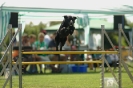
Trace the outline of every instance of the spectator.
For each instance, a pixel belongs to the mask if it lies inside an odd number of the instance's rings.
[[[69,69],[68,66],[68,65],[64,64],[65,65],[60,65],[59,67],[55,68],[55,65],[51,66],[53,74],[54,73],[57,72],[55,73],[60,72],[62,73],[71,72],[67,70]],[[56,33],[53,33],[51,37],[51,40],[48,46],[50,50],[56,50],[56,45],[54,39],[55,39]],[[53,59],[50,60],[54,61],[54,60],[58,61],[58,55],[51,55],[49,56]],[[62,61],[66,61],[67,59],[65,55],[60,55]]]
[[[63,48],[65,50],[77,50],[75,46],[72,46],[72,44],[73,36],[69,35],[68,37],[67,35],[67,40]],[[74,64],[68,64],[70,65],[65,64],[61,64],[60,67],[61,69],[62,67],[62,71],[60,72],[64,73],[68,73],[72,72],[71,66],[76,65]],[[67,60],[70,56],[70,61],[75,61],[79,59],[79,55],[66,55],[66,57],[62,58],[63,61],[67,61]]]
[[[74,30],[73,37],[72,45],[75,46],[76,46],[76,47],[78,51],[81,43],[81,42],[79,34],[77,30]],[[84,54],[81,54],[79,55],[82,60],[84,60]]]
[[[68,50],[68,51],[72,50],[72,42],[73,36],[69,36],[71,35],[67,36],[67,40],[64,46],[63,47],[64,50]],[[68,59],[69,57],[71,61],[72,60],[71,55],[67,55]]]
[[[88,59],[92,61],[95,61],[96,60],[95,55],[96,54],[89,54],[87,58]],[[89,66],[91,70],[97,71],[96,70],[97,64],[95,63],[89,64],[91,66]],[[90,51],[93,51],[93,49],[90,49]]]
[[[73,64],[62,64],[60,65],[61,73],[71,73],[72,71],[71,66],[73,66]],[[67,57],[65,55],[61,55],[61,60],[63,61],[67,61]]]
[[[43,33],[39,33],[38,37],[39,39],[40,40],[35,42],[35,47],[39,50],[47,50],[48,49],[48,45],[44,42],[45,35]],[[50,60],[47,54],[41,54],[37,55],[41,58],[41,61],[50,61]],[[42,70],[42,66],[40,66],[41,70],[40,74],[41,73],[43,73]],[[45,66],[45,68],[46,68],[46,67]]]
[[[30,46],[29,39],[28,35],[27,34],[23,34],[22,39],[22,46]]]
[[[113,60],[112,54],[105,54],[105,58],[110,66],[111,68],[112,66],[112,58]],[[106,63],[104,64],[105,70],[106,71],[110,70],[106,68],[108,67]]]
[[[28,35],[27,34],[23,34],[22,37],[22,46],[30,46],[29,39]],[[17,42],[16,45],[17,47],[19,44],[19,42]]]
[[[61,73],[62,69],[63,68],[59,68],[56,64],[51,64],[53,65],[50,65],[52,72],[53,73]],[[52,55],[50,55],[50,60],[53,61],[58,61],[58,55],[57,57]]]
[[[35,47],[39,50],[47,50],[48,49],[48,45],[43,41],[45,36],[43,33],[39,33],[38,37],[39,39],[40,40],[35,42]],[[48,57],[48,55],[44,54],[38,55],[43,58],[41,59],[44,61],[50,61]]]
[[[51,41],[49,42],[48,49],[50,50],[54,50],[55,52],[56,48],[56,44],[54,38],[55,40],[56,33],[54,33],[50,35]],[[52,73],[57,73],[61,72],[61,68],[60,70],[57,66],[56,68],[54,63],[53,65],[50,65],[51,69],[52,69]],[[50,56],[51,61],[58,61],[58,55],[54,54],[56,55],[49,55],[49,58]]]
[[[22,39],[22,46],[23,50],[26,50],[31,49],[29,41],[29,38],[27,34],[23,34]],[[22,61],[24,62],[28,62],[33,61],[32,55],[28,55],[24,54],[22,56]],[[26,69],[28,65],[22,65],[22,70],[25,74],[27,72]],[[17,61],[18,57],[18,55],[14,56],[14,61]],[[16,46],[17,44],[16,48],[17,46],[18,47],[19,43],[17,42]],[[18,49],[18,48],[17,48],[17,49]]]
[[[74,30],[73,37],[73,45],[75,45],[78,49],[79,47],[80,43],[81,45],[81,39],[80,41],[79,35],[77,30]]]
[[[103,55],[99,54],[92,54],[92,60],[95,61],[101,59],[101,56]],[[94,63],[93,66],[95,71],[96,71],[96,67],[100,66],[98,65],[100,64]],[[97,49],[98,51],[102,49],[98,46]]]
[[[92,61],[92,55],[91,54],[87,54],[87,59],[85,60],[89,61]],[[93,70],[93,64],[91,63],[87,64],[89,65],[90,70]]]
[[[36,40],[36,36],[33,34],[32,33],[29,37],[29,41],[31,46],[32,46],[32,50],[35,50],[36,49],[34,45],[34,44]],[[37,66],[35,65],[30,65],[30,73],[37,73]],[[32,55],[33,61],[40,61],[42,59],[37,55]]]
[[[97,60],[101,59],[101,54],[95,54],[95,59]],[[97,47],[97,51],[100,51],[101,49],[98,45]]]
[[[55,40],[56,33],[53,33],[51,36],[51,40],[48,45],[48,48],[51,50],[56,50],[56,44],[54,38]]]
[[[112,54],[112,59],[113,57],[112,61],[112,65],[114,68],[115,71],[116,67],[118,67],[119,59],[117,55],[116,54]]]
[[[45,35],[44,40],[44,42],[48,45],[51,39],[49,35],[48,35],[46,30],[42,30],[41,32]]]
[[[29,37],[29,40],[30,44],[33,48],[34,51],[35,49],[35,48],[34,44],[36,40],[36,36],[33,34],[32,33]]]

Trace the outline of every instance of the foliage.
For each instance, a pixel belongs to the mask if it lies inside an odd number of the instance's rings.
[[[6,45],[7,46],[8,46],[10,41],[9,40],[9,36],[6,36],[5,41],[4,41]]]
[[[110,33],[108,34],[110,38],[114,45],[118,46],[118,41],[119,43],[118,37],[118,33]],[[133,23],[126,19],[126,17],[124,15],[125,25],[130,27],[131,29],[133,27]],[[106,48],[112,48],[106,37],[105,38],[105,43],[104,41],[105,47]],[[121,39],[122,45],[123,46],[128,46],[128,45],[124,37],[122,35],[122,41]],[[125,33],[128,38],[129,39],[128,33]]]
[[[31,34],[35,34],[37,37],[40,31],[45,29],[46,28],[46,24],[45,24],[41,22],[37,25],[35,25],[31,22],[25,26],[24,33],[25,33],[29,35]],[[61,23],[60,21],[51,21],[50,24],[50,26],[55,25]]]
[[[50,24],[50,26],[56,25],[61,23],[61,21],[51,21]]]
[[[119,42],[118,33],[108,33],[108,35],[114,45],[114,46],[118,46]],[[108,40],[106,36],[105,35],[105,39],[104,43],[105,49],[107,49],[112,48],[112,47]],[[127,46],[128,45],[124,37],[125,36],[122,36],[121,41],[121,45],[123,46]],[[127,33],[126,35],[128,36]],[[128,37],[128,39],[129,39],[129,38]]]
[[[35,25],[31,22],[25,26],[24,33],[29,34],[27,35],[34,34],[37,36],[38,36],[39,32],[44,28],[47,26],[41,22],[37,25]]]
[[[133,22],[132,22],[127,19],[126,18],[125,16],[124,20],[125,18],[125,25],[130,27],[131,29],[133,26]]]

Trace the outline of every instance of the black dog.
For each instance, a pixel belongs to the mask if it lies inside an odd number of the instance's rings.
[[[60,27],[59,30],[58,29],[55,37],[56,49],[56,51],[58,51],[58,47],[60,44],[60,51],[62,51],[62,47],[63,47],[67,39],[67,37],[69,34],[72,35],[75,28],[74,26],[75,20],[78,18],[71,16],[64,16],[64,18],[63,22],[62,22]]]

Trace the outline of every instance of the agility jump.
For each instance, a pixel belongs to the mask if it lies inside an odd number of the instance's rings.
[[[38,51],[30,52],[22,52],[21,46],[22,48],[21,41],[21,32],[22,26],[21,24],[17,33],[15,34],[16,36],[18,32],[19,34],[19,42],[20,40],[19,47],[19,57],[18,62],[13,62],[9,63],[12,65],[12,63],[15,64],[13,67],[11,65],[10,70],[10,74],[8,78],[4,84],[3,88],[5,87],[9,79],[10,79],[10,86],[12,86],[12,82],[11,84],[12,78],[11,80],[12,75],[11,75],[13,71],[19,63],[19,88],[22,88],[22,64],[36,64],[34,63],[40,64],[44,64],[42,63],[49,64],[63,64],[67,63],[65,64],[78,63],[76,64],[85,63],[94,63],[93,61],[89,62],[90,61],[86,62],[88,61],[76,61],[70,62],[64,61],[66,62],[62,61],[48,62],[33,62],[35,63],[29,62],[31,63],[27,62],[22,62],[21,57],[22,59],[22,55],[20,54],[102,54],[102,60],[98,62],[96,61],[95,60],[95,64],[96,62],[98,63],[102,63],[102,68],[100,69],[102,69],[101,73],[102,71],[101,76],[101,82],[102,88],[104,88],[104,62],[106,62],[107,65],[108,63],[107,64],[106,59],[103,58],[104,57],[104,54],[118,54],[118,55],[120,59],[119,58],[119,63],[121,63],[123,64],[123,66],[127,72],[131,80],[133,81],[133,79],[132,75],[129,71],[124,62],[121,58],[121,32],[120,30],[122,30],[122,28],[119,28],[119,46],[119,50],[117,51],[104,51],[104,29],[103,25],[104,26],[103,24],[101,28],[102,28],[102,51],[48,51],[44,52],[46,51],[42,52]],[[117,82],[119,86],[119,88],[121,88],[121,64],[119,66],[119,73],[118,77],[119,76],[117,80],[116,77],[115,78],[113,71],[112,73]],[[13,39],[11,39],[11,41],[8,47],[8,48],[4,54],[3,56],[4,58],[5,54],[7,54],[9,48],[12,48],[9,46],[11,46]],[[9,53],[12,54],[12,51]]]

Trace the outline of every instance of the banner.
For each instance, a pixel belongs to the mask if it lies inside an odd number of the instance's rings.
[[[133,36],[133,28],[130,32],[129,30],[129,41],[131,45],[132,47],[133,45],[133,38],[132,40]]]
[[[84,14],[83,17],[78,17],[77,22],[78,25],[83,27],[87,27],[85,26],[89,25],[89,19],[88,14]]]
[[[0,27],[1,25],[0,29],[1,27],[0,32],[0,36],[1,34],[0,38],[3,39],[8,29],[8,26],[10,18],[10,12],[5,11],[1,11],[0,18]]]
[[[2,11],[0,9],[0,43],[2,39]]]

